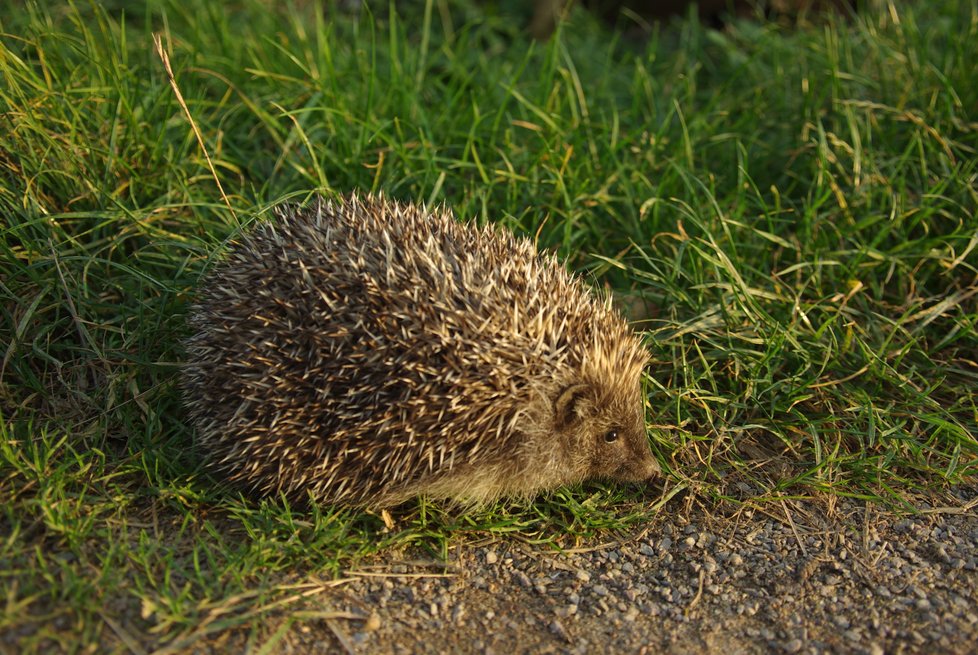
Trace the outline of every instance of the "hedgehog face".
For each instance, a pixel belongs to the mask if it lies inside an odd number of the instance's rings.
[[[575,468],[584,469],[577,471],[583,479],[601,478],[630,482],[644,482],[658,475],[661,471],[650,449],[645,428],[641,395],[638,385],[629,393],[617,394],[602,393],[599,384],[577,383],[565,387],[558,395],[554,403],[555,429],[570,441],[571,451],[575,453]]]

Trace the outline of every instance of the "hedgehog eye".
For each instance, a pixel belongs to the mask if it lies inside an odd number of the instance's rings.
[[[604,441],[607,443],[611,443],[615,442],[618,438],[618,430],[612,429],[604,434]]]

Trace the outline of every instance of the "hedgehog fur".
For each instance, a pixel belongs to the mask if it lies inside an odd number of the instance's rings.
[[[640,377],[648,354],[610,302],[598,300],[552,256],[539,256],[531,242],[496,228],[458,222],[449,211],[354,195],[337,202],[317,199],[305,208],[281,206],[277,218],[245,233],[205,277],[190,315],[182,389],[199,444],[215,468],[229,480],[261,494],[367,508],[391,507],[420,494],[477,506],[503,497],[528,499],[545,490],[593,478],[645,481],[659,472],[646,437]]]

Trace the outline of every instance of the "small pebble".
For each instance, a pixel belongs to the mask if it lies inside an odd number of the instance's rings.
[[[379,614],[373,611],[368,617],[361,628],[365,632],[371,632],[377,630],[381,627],[381,620]]]
[[[549,627],[551,632],[559,638],[565,641],[570,642],[571,640],[566,630],[559,620],[554,619],[551,623]]]

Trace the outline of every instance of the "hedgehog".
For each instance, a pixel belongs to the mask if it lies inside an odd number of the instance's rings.
[[[649,354],[609,299],[599,299],[552,255],[540,255],[531,241],[495,227],[459,222],[448,208],[430,209],[377,196],[352,194],[336,201],[316,198],[305,207],[279,205],[274,219],[245,232],[203,278],[190,313],[181,388],[199,447],[224,480],[259,495],[366,509],[387,509],[419,496],[477,507],[502,499],[529,500],[548,490],[593,479],[644,483],[660,473],[646,434],[641,376]]]

